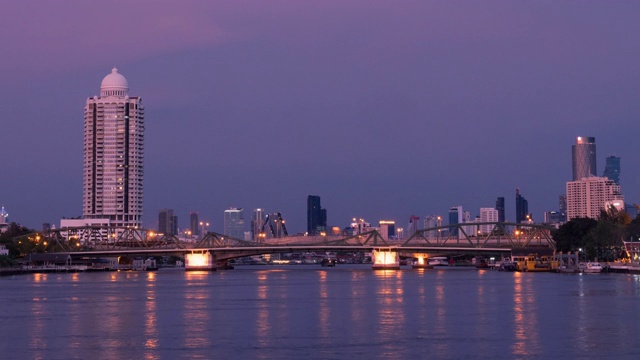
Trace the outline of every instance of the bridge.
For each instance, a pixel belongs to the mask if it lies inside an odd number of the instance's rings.
[[[254,255],[302,252],[355,252],[394,253],[396,257],[413,258],[425,258],[437,255],[500,255],[515,252],[555,251],[555,243],[551,237],[549,227],[543,225],[491,222],[475,222],[441,226],[418,230],[406,240],[387,239],[375,230],[348,236],[335,235],[321,236],[292,236],[281,238],[266,239],[262,242],[245,241],[209,231],[203,238],[196,241],[186,241],[170,234],[159,234],[144,229],[95,226],[53,229],[48,231],[25,235],[13,240],[27,242],[34,246],[35,251],[67,255],[72,258],[95,257],[174,255],[184,256],[188,263],[189,257],[206,256],[204,260],[210,268],[226,266],[230,260]]]

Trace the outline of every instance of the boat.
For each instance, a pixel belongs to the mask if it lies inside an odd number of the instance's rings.
[[[513,262],[508,258],[505,258],[500,264],[498,269],[499,271],[512,272],[517,270],[517,264]]]
[[[553,260],[548,256],[539,256],[536,254],[530,254],[525,256],[513,256],[513,259],[516,265],[516,271],[535,272],[549,272],[557,268],[557,261]]]
[[[449,266],[449,262],[446,257],[431,257],[433,258],[428,258],[427,264],[430,266],[434,267]]]
[[[580,266],[582,272],[585,273],[598,273],[602,272],[603,268],[601,264],[598,262],[587,262],[584,266]]]
[[[321,266],[326,267],[335,267],[337,262],[336,259],[329,258],[325,258],[321,260]]]

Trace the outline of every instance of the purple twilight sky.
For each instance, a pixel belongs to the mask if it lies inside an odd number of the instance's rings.
[[[292,233],[306,230],[306,196],[320,194],[330,225],[347,226],[353,216],[372,222],[392,218],[405,227],[410,215],[446,215],[450,206],[461,205],[477,216],[480,207],[494,207],[497,196],[505,196],[507,219],[515,219],[514,189],[519,186],[537,222],[545,210],[558,210],[558,199],[571,175],[571,148],[576,136],[596,136],[599,176],[603,173],[605,156],[615,154],[622,157],[621,186],[628,202],[640,202],[638,140],[640,129],[640,2],[636,1],[326,1],[1,1],[0,5],[0,41],[4,72],[0,85],[2,165],[0,172],[0,205],[6,207],[11,220],[39,229],[44,221],[58,225],[61,217],[81,216],[83,109],[87,97],[99,94],[100,82],[115,65],[129,81],[130,95],[141,96],[146,107],[145,160],[145,227],[156,228],[159,208],[174,208],[184,228],[189,210],[195,210],[218,231],[222,231],[223,209],[244,206],[248,223],[253,207],[282,212]]]

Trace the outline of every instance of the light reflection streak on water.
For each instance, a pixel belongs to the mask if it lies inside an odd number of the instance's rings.
[[[431,287],[433,285],[426,282],[424,274],[425,269],[417,269],[420,275],[419,278],[424,281],[420,281],[417,289],[418,303],[419,305],[417,310],[419,311],[416,321],[422,325],[418,327],[419,337],[424,338],[428,334],[430,327],[431,329],[430,320],[427,311],[427,295],[431,288],[427,292],[427,286]]]
[[[515,355],[533,355],[533,351],[538,348],[538,331],[536,302],[535,293],[530,289],[532,276],[536,276],[537,274],[525,274],[518,272],[514,272],[514,330],[515,340],[512,346],[512,353]]]
[[[145,344],[145,360],[155,360],[160,358],[157,352],[159,344],[157,325],[156,280],[156,272],[148,272],[147,274],[145,312],[145,330],[144,330],[146,339]]]
[[[513,309],[514,317],[514,332],[515,340],[512,349],[513,354],[518,355],[526,355],[526,334],[527,328],[524,322],[523,296],[522,293],[522,273],[518,272],[514,272],[514,305]]]
[[[261,271],[257,273],[258,285],[256,289],[258,302],[257,303],[258,311],[257,309],[256,331],[257,339],[260,347],[266,347],[270,344],[271,327],[269,320],[268,293],[269,295],[268,278],[268,271]]]
[[[476,281],[477,287],[477,291],[476,298],[477,308],[476,315],[478,318],[476,330],[477,338],[481,339],[488,334],[490,329],[486,328],[489,321],[487,314],[489,310],[486,303],[488,294],[485,294],[484,278],[488,270],[480,269],[477,274],[478,274]],[[488,343],[487,341],[480,341],[480,352],[485,353],[489,352]]]
[[[69,303],[67,312],[68,322],[71,328],[70,332],[71,336],[71,339],[68,346],[71,350],[72,358],[81,358],[82,356],[75,351],[80,351],[82,345],[83,345],[81,340],[83,333],[83,329],[82,324],[88,320],[83,318],[82,314],[84,305],[78,300],[80,300],[77,296],[73,296],[67,299]],[[74,273],[72,277],[73,285],[75,287],[83,286],[87,284],[76,284],[79,280],[79,273]]]
[[[331,339],[330,328],[331,330],[331,325],[329,321],[330,317],[330,308],[328,303],[329,293],[328,295],[327,276],[327,271],[319,271],[318,274],[319,289],[320,293],[319,308],[319,320],[320,342],[326,345],[330,345]]]
[[[349,325],[355,327],[355,331],[356,333],[362,330],[362,326],[366,323],[367,313],[363,305],[362,307],[363,299],[366,295],[365,286],[365,276],[364,272],[358,271],[353,271],[350,275],[350,285],[351,293],[349,306],[351,317]]]
[[[402,359],[402,354],[399,342],[391,341],[398,333],[400,333],[406,324],[405,310],[403,304],[404,300],[403,277],[404,272],[399,270],[379,270],[375,272],[376,276],[380,278],[378,282],[379,286],[376,292],[378,307],[378,336],[381,342],[380,356],[385,359]]]
[[[37,283],[41,283],[46,282],[48,276],[47,275],[49,274],[43,273],[35,273],[34,276],[34,282]]]
[[[589,316],[587,304],[587,298],[585,292],[584,274],[578,274],[578,296],[576,302],[577,311],[576,328],[577,332],[575,345],[576,344],[579,350],[588,351],[590,343],[589,333],[590,335],[589,326],[589,321],[588,316]],[[571,326],[571,324],[567,324],[567,326]]]
[[[436,283],[434,291],[435,293],[436,315],[435,328],[435,333],[437,340],[435,345],[436,357],[441,358],[446,358],[450,356],[448,341],[444,341],[447,335],[446,309],[446,298],[443,284],[446,280],[444,279],[445,271],[441,270],[437,270],[436,277]]]
[[[34,297],[32,301],[31,312],[32,320],[29,322],[33,324],[29,329],[30,330],[29,337],[29,346],[33,351],[34,359],[42,359],[46,357],[48,344],[45,340],[46,336],[45,329],[45,323],[43,318],[46,312],[45,307],[46,298]],[[38,282],[42,281],[42,277],[38,277],[37,283]]]
[[[185,328],[188,330],[184,338],[185,343],[184,346],[189,349],[208,349],[210,346],[210,340],[207,331],[207,326],[213,326],[210,322],[210,312],[208,307],[210,299],[207,279],[210,274],[205,271],[189,271],[185,273],[188,284],[185,290],[184,295],[185,299],[184,304],[184,312]]]

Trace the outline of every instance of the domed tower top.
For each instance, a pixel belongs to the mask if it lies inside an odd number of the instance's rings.
[[[114,67],[111,72],[111,73],[104,77],[101,84],[101,90],[100,95],[101,97],[112,96],[116,96],[121,97],[128,96],[128,81],[123,75],[119,74],[117,68]]]

